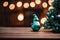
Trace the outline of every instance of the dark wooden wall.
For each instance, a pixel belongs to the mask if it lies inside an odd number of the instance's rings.
[[[44,17],[47,11],[47,7],[44,11],[44,7],[43,9],[40,3],[40,5],[37,5],[33,8],[30,7],[26,9],[22,7],[21,8],[17,8],[17,5],[14,10],[10,10],[9,8],[10,7],[8,6],[12,3],[16,5],[17,4],[15,3],[20,0],[18,0],[14,1],[15,0],[0,0],[0,26],[20,26],[18,27],[23,26],[30,26],[32,22],[33,16],[33,15],[35,12],[41,21],[42,16],[43,17]],[[17,20],[17,17],[19,13],[23,13],[24,15],[24,20],[20,22],[20,21]],[[9,4],[7,7],[3,7],[3,3],[4,1],[8,1],[9,3]],[[35,1],[33,0],[28,0],[30,1],[26,0],[23,0],[25,1],[21,0],[20,1],[21,1],[24,3],[25,2],[29,2],[30,3],[31,1]],[[44,1],[47,2],[47,0],[41,0],[43,3]],[[45,10],[46,10],[46,11],[45,12]]]

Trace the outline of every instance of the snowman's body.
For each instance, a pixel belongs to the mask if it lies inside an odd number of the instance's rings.
[[[40,27],[40,23],[37,21],[36,21],[32,23],[32,27],[33,31],[39,31]]]

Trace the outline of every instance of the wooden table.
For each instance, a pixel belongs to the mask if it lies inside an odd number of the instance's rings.
[[[60,38],[60,34],[59,33],[47,32],[52,30],[47,29],[43,29],[43,31],[41,30],[38,31],[40,32],[33,32],[31,28],[29,27],[0,27],[0,38]]]

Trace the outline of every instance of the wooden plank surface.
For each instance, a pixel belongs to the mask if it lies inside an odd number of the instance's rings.
[[[44,32],[47,31],[52,31],[49,29],[44,30],[42,31],[43,30],[39,30],[39,32],[33,32],[31,28],[29,27],[0,27],[0,38],[60,38],[60,34],[56,33],[48,32]]]

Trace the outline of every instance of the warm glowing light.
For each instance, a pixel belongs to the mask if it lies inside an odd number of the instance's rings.
[[[14,4],[10,4],[9,8],[10,10],[14,10],[15,6]]]
[[[23,7],[24,5],[24,8],[28,8],[29,7],[29,3],[24,3]]]
[[[37,4],[40,4],[41,2],[41,0],[35,0],[36,5]]]
[[[7,7],[8,6],[8,2],[6,0],[3,4],[4,7]]]
[[[50,2],[54,2],[54,0],[49,0]]]
[[[48,10],[53,9],[54,9],[53,5],[52,7],[51,5]]]
[[[43,8],[47,8],[48,5],[45,1],[42,5]]]
[[[41,23],[44,24],[47,18],[46,19],[45,17],[41,19]]]
[[[49,5],[52,5],[52,2],[54,2],[54,0],[50,0],[48,1]]]
[[[35,3],[33,2],[31,2],[30,5],[31,7],[35,7]]]
[[[22,6],[22,2],[18,1],[20,2],[17,2],[17,7],[21,7]]]
[[[43,31],[44,29],[43,25],[40,29],[40,31]]]
[[[24,20],[24,16],[21,12],[18,16],[18,20],[21,21],[23,21]]]

